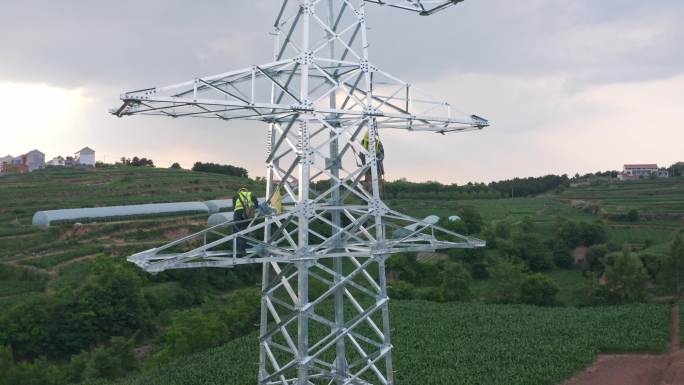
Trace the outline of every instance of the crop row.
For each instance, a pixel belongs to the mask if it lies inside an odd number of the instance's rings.
[[[439,385],[444,384],[527,384],[532,385],[553,384],[571,376],[594,359],[599,352],[661,352],[666,349],[669,333],[670,310],[667,305],[634,305],[587,309],[565,308],[543,308],[514,305],[442,304],[415,301],[393,301],[392,308],[394,359],[397,384]],[[134,376],[117,383],[125,385],[151,384],[184,385],[203,384],[242,385],[256,383],[257,363],[257,335],[252,334],[206,352],[184,358],[169,365]]]

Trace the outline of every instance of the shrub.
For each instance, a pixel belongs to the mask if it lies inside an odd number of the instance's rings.
[[[460,263],[448,263],[444,268],[440,274],[440,280],[441,282],[438,291],[439,299],[441,302],[456,301],[463,301],[467,300],[471,297],[471,293],[469,287],[471,280],[470,272]]]
[[[523,303],[540,306],[546,306],[553,305],[556,301],[556,296],[559,290],[559,288],[555,281],[549,277],[542,274],[535,274],[527,277],[521,286],[521,295],[520,299]]]
[[[625,217],[626,220],[630,222],[637,222],[639,219],[639,213],[637,210],[633,209],[629,210]]]
[[[664,262],[663,277],[666,284],[675,296],[681,299],[684,295],[684,242],[681,231],[675,238],[672,243],[669,255],[665,258]]]
[[[417,296],[417,292],[415,287],[410,283],[399,280],[391,285],[388,289],[389,296],[393,299],[415,299]]]
[[[137,368],[137,363],[132,350],[132,343],[121,337],[113,337],[110,342],[109,346],[98,347],[92,353],[85,367],[84,376],[89,379],[102,378],[113,379],[125,376]]]
[[[642,262],[638,256],[634,254],[625,246],[622,253],[616,256],[612,264],[606,266],[607,287],[615,303],[624,303],[637,302],[644,299],[645,291],[645,285],[648,279],[648,274]]]
[[[586,256],[586,266],[588,270],[596,272],[603,272],[604,267],[602,262],[604,258],[610,251],[606,245],[593,245],[587,249]]]
[[[499,260],[489,268],[490,279],[492,283],[491,289],[485,293],[485,297],[489,302],[502,303],[517,303],[520,298],[520,289],[526,275],[524,265],[504,260]]]

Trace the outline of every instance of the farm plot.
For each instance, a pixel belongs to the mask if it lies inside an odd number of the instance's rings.
[[[392,303],[394,357],[397,384],[439,385],[444,384],[486,384],[539,385],[556,383],[571,376],[592,361],[599,352],[661,352],[665,350],[669,339],[670,309],[667,305],[635,305],[587,309],[565,308],[544,308],[514,305],[442,304],[417,301],[396,301]],[[176,385],[211,384],[238,385],[254,383],[257,370],[257,336],[253,334],[233,341],[221,347],[181,359],[169,365],[134,376],[116,383],[126,385],[155,384]]]

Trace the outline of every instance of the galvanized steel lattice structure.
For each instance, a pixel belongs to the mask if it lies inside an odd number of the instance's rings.
[[[267,201],[281,186],[291,204],[282,212],[256,216],[244,230],[229,231],[234,223],[220,224],[168,244],[133,255],[129,259],[150,273],[182,268],[231,267],[246,264],[262,264],[262,290],[258,384],[394,384],[385,264],[389,254],[485,246],[483,241],[451,232],[390,209],[381,199],[381,183],[375,146],[380,128],[449,133],[483,129],[489,122],[475,115],[461,114],[447,102],[435,101],[418,93],[412,85],[374,66],[369,53],[365,8],[367,2],[429,15],[463,0],[283,0],[276,11],[274,61],[170,86],[123,93],[121,106],[111,112],[119,116],[143,114],[160,116],[258,120],[268,124],[267,163]],[[368,150],[360,144],[365,131],[370,132]],[[240,253],[237,241],[248,243],[245,253]],[[369,172],[371,182],[363,182]]]

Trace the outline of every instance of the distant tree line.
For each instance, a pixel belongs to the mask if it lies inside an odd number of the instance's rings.
[[[468,183],[464,185],[452,184],[444,184],[434,181],[422,183],[411,182],[403,179],[385,183],[385,198],[396,199],[406,198],[413,199],[495,199],[505,197],[526,197],[550,192],[568,186],[570,181],[567,175],[548,175],[540,177],[518,178],[488,183]]]
[[[121,157],[119,164],[124,166],[143,167],[155,167],[154,163],[152,159],[148,159],[144,157],[140,158],[136,156],[132,158]]]
[[[680,177],[684,177],[684,162],[678,162],[671,165],[668,169],[669,175],[671,176]]]
[[[248,172],[245,168],[229,165],[224,165],[212,163],[207,163],[197,162],[193,165],[192,171],[206,172],[210,173],[214,173],[232,176],[248,178]]]

